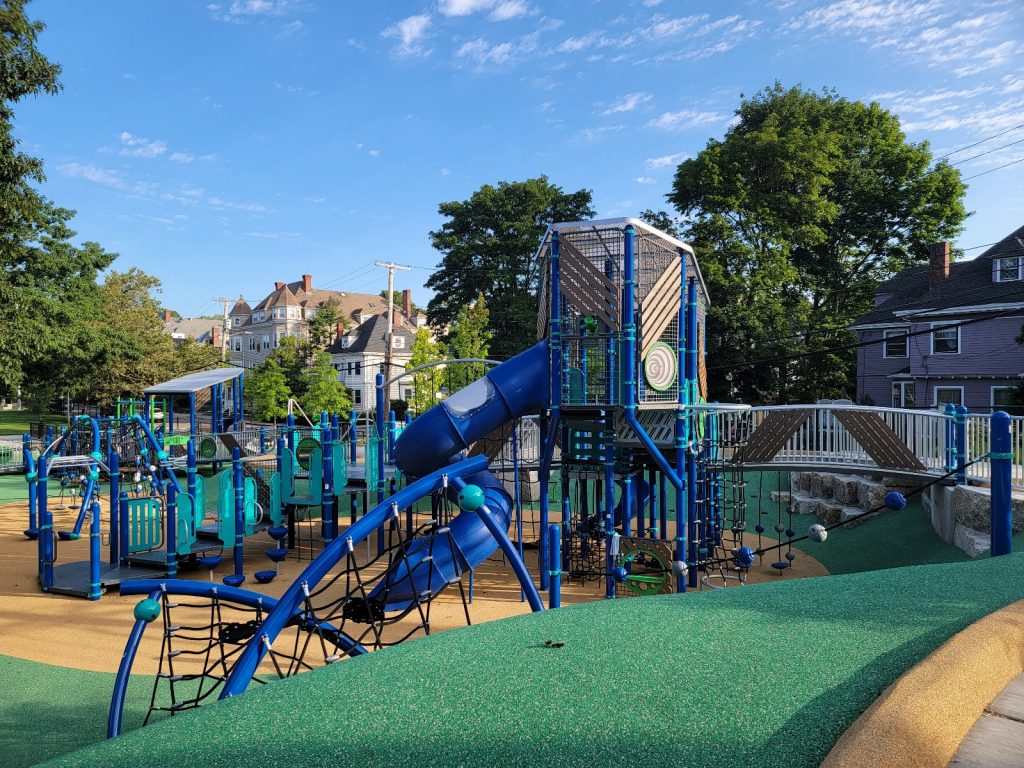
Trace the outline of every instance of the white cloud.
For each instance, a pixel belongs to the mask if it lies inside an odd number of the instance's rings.
[[[457,58],[469,58],[476,61],[478,65],[493,64],[501,64],[507,62],[511,57],[514,50],[513,44],[508,42],[492,45],[481,37],[462,44],[455,54]]]
[[[832,33],[844,31],[865,32],[887,31],[914,22],[933,23],[942,17],[942,0],[839,0],[830,4],[813,9],[787,23],[783,28],[790,31],[813,30],[822,29]]]
[[[298,34],[304,30],[305,26],[303,22],[297,19],[283,25],[278,33],[278,37],[285,37]]]
[[[369,155],[374,158],[378,158],[381,154],[381,151],[378,149],[371,149],[367,151]]]
[[[504,0],[497,3],[494,8],[489,17],[493,21],[505,21],[521,17],[527,15],[530,11],[530,5],[524,0]]]
[[[650,121],[648,125],[666,130],[683,130],[721,122],[725,120],[726,116],[717,112],[700,111],[685,109],[675,112],[666,112]]]
[[[249,20],[264,17],[277,17],[293,11],[296,3],[291,0],[233,0],[229,4],[217,3],[210,3],[206,7],[216,19],[232,23],[239,24]]]
[[[693,27],[708,18],[708,14],[701,14],[667,19],[659,19],[659,17],[655,17],[654,23],[650,29],[651,36],[658,38],[668,37],[677,35]]]
[[[1016,77],[1012,75],[1007,75],[1002,78],[1002,93],[1006,94],[1024,91],[1024,77]]]
[[[250,213],[264,213],[271,212],[272,209],[260,203],[238,203],[225,200],[217,196],[211,196],[206,198],[207,204],[216,209],[227,209]]]
[[[623,125],[614,125],[612,126],[606,126],[595,128],[588,128],[581,130],[574,138],[577,140],[588,141],[592,141],[612,133],[621,132],[626,127]]]
[[[133,135],[129,132],[125,131],[118,136],[123,146],[119,153],[123,156],[130,157],[141,157],[150,158],[157,157],[165,153],[167,149],[167,145],[165,141],[161,140],[151,140]]]
[[[483,10],[489,10],[494,4],[496,0],[441,0],[438,4],[438,10],[443,16],[455,17],[471,15]]]
[[[645,159],[645,167],[649,170],[656,170],[677,165],[689,156],[685,153],[682,152],[673,154],[650,158]]]
[[[644,176],[640,176],[635,178],[635,182],[639,184],[646,185],[652,185],[657,183],[654,178]]]
[[[643,0],[644,6],[649,7],[656,7],[660,5],[664,0]]]
[[[192,163],[196,157],[192,154],[183,152],[174,152],[169,157],[170,160],[175,163],[184,164]]]
[[[58,166],[58,170],[65,175],[76,178],[81,178],[101,185],[120,189],[126,186],[122,177],[115,171],[100,168],[92,164],[84,164],[76,162],[70,162]]]
[[[451,173],[450,169],[446,168],[442,168],[440,172],[441,177],[442,176],[447,176],[451,174]]]
[[[420,14],[407,17],[389,26],[380,34],[384,37],[396,39],[400,42],[395,52],[402,56],[406,56],[429,53],[423,49],[422,42],[432,22],[429,14]]]
[[[631,111],[644,104],[650,102],[653,98],[651,94],[644,92],[634,92],[626,95],[621,99],[610,106],[601,113],[607,115]]]

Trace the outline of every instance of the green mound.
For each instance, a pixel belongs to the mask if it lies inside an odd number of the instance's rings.
[[[327,765],[378,766],[598,766],[602,765],[753,766],[817,766],[841,733],[892,681],[948,638],[982,616],[1024,596],[1024,555],[964,563],[922,566],[701,593],[597,603],[497,622],[439,635],[270,685],[67,756],[55,764],[73,766],[261,766]],[[560,649],[545,646],[547,639],[565,643]]]
[[[32,765],[43,760],[67,753],[105,739],[107,714],[115,675],[66,668],[0,655],[0,763],[8,768]],[[133,680],[129,688],[126,717],[139,724],[145,714],[150,687],[146,680]],[[41,631],[60,631],[53,628],[41,628]]]

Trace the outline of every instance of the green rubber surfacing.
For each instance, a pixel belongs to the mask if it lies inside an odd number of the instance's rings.
[[[690,594],[609,601],[509,619],[438,635],[249,691],[242,697],[201,708],[62,758],[52,765],[79,766],[270,766],[325,765],[397,768],[401,766],[719,766],[817,766],[843,731],[896,678],[954,634],[976,620],[1024,596],[1024,555],[975,562],[931,565]],[[564,642],[562,649],[545,647],[545,640]]]

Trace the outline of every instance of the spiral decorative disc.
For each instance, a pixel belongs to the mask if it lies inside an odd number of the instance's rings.
[[[674,385],[677,377],[677,361],[676,352],[668,345],[663,342],[658,342],[653,345],[644,362],[644,369],[645,377],[649,386],[658,391],[666,391]]]

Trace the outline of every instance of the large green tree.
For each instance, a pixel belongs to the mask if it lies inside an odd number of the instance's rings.
[[[505,358],[533,344],[536,326],[538,266],[534,258],[540,239],[550,222],[590,219],[593,215],[591,191],[583,189],[568,194],[543,176],[520,182],[500,182],[496,186],[484,185],[467,200],[441,203],[438,212],[448,218],[439,229],[430,233],[432,244],[444,257],[426,285],[436,292],[426,310],[433,326],[444,329],[454,323],[462,307],[474,301],[481,289],[490,309],[489,328],[495,334],[490,348],[495,356]]]
[[[488,357],[493,333],[488,329],[489,313],[482,291],[473,302],[462,307],[455,321],[449,331],[449,350],[452,358],[461,359],[473,358],[479,359]],[[450,375],[450,390],[454,392],[464,387],[482,376],[486,370],[483,363],[450,363],[448,367]]]
[[[331,414],[338,414],[347,418],[351,405],[350,397],[347,388],[339,381],[338,372],[334,367],[329,353],[322,351],[314,355],[313,364],[305,370],[303,375],[305,386],[300,401],[302,408],[309,417],[315,420],[318,414],[324,411]]]
[[[325,349],[335,342],[338,336],[338,326],[347,327],[349,323],[340,308],[339,302],[333,298],[318,307],[314,316],[308,322],[309,342],[312,349],[317,350]]]
[[[413,395],[408,401],[408,406],[416,416],[436,405],[436,394],[440,389],[440,383],[443,379],[443,373],[438,365],[410,375]],[[411,358],[407,368],[411,369],[444,359],[438,344],[433,338],[428,327],[422,327],[417,330],[414,341],[410,350]]]
[[[275,358],[271,357],[257,368],[246,373],[245,388],[250,410],[255,419],[263,421],[275,421],[286,418],[288,412],[287,405],[291,394],[283,371]]]
[[[874,104],[851,101],[826,88],[821,93],[776,84],[740,102],[735,123],[721,140],[711,140],[704,150],[678,167],[669,199],[688,222],[684,235],[695,247],[713,303],[707,325],[711,396],[759,401],[811,400],[851,391],[856,356],[845,351],[748,366],[740,363],[771,357],[788,357],[822,350],[853,340],[845,326],[872,306],[874,288],[897,271],[927,259],[928,243],[955,238],[967,214],[962,201],[965,189],[958,171],[941,161],[933,165],[929,145],[906,141],[897,116]]]
[[[20,151],[13,133],[14,107],[26,97],[59,93],[59,66],[46,59],[35,46],[43,23],[27,19],[23,0],[7,0],[0,5],[0,330],[0,390],[9,392],[19,386],[66,391],[74,385],[75,374],[100,341],[85,323],[98,303],[97,274],[116,258],[93,242],[77,246],[71,242],[76,233],[67,225],[75,213],[55,205],[37,189],[45,180],[42,161]]]

